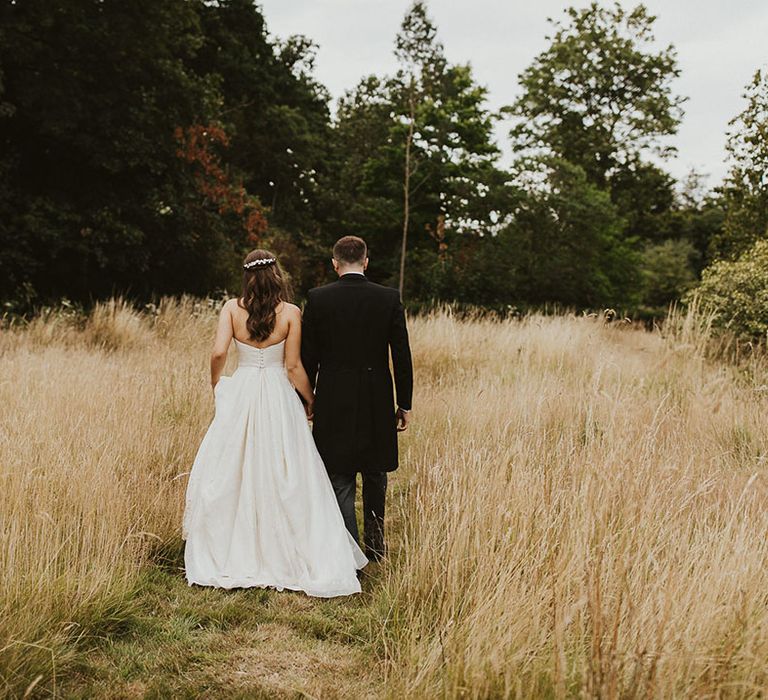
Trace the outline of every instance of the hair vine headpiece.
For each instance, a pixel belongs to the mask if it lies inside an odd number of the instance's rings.
[[[243,265],[244,269],[250,269],[257,266],[264,266],[271,265],[276,263],[276,258],[264,258],[262,259],[258,259],[248,262]]]

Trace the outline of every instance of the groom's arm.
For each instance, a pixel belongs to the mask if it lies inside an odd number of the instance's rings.
[[[389,341],[392,359],[398,407],[406,411],[411,410],[413,385],[413,377],[412,360],[404,309],[398,295],[393,311],[390,324]]]
[[[312,291],[310,291],[304,308],[302,324],[301,355],[302,363],[305,369],[312,388],[314,391],[319,365],[319,356],[318,351],[316,322],[314,316],[312,302]]]

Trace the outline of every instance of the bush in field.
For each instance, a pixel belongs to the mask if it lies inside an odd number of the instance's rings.
[[[758,241],[749,249],[734,261],[718,261],[703,271],[701,285],[687,296],[689,300],[695,293],[700,299],[702,304],[716,313],[715,322],[719,325],[729,329],[740,337],[749,338],[765,337],[768,333],[768,240],[763,239]]]

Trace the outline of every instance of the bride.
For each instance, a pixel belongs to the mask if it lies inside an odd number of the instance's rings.
[[[346,529],[334,492],[306,421],[312,417],[314,396],[300,359],[301,315],[299,308],[287,302],[286,284],[275,257],[265,250],[254,250],[245,257],[242,298],[226,301],[220,315],[211,362],[211,380],[214,392],[215,416],[201,444],[190,473],[183,524],[187,583],[225,588],[246,587],[270,587],[302,591],[311,596],[330,597],[360,592],[356,571],[368,561]],[[232,376],[221,376],[232,339],[237,347],[238,366]],[[304,408],[296,392],[305,400]]]

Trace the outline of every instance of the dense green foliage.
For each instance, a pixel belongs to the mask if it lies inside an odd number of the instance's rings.
[[[369,76],[345,96],[340,105],[333,150],[337,167],[327,187],[336,205],[336,215],[330,218],[332,236],[363,232],[375,254],[371,269],[389,284],[397,285],[403,226],[403,200],[407,148],[409,153],[409,230],[408,249],[411,262],[406,287],[409,296],[456,298],[447,270],[455,255],[464,256],[464,247],[484,233],[490,234],[506,196],[504,174],[497,167],[499,151],[492,141],[493,120],[485,103],[486,91],[474,82],[469,66],[449,64],[421,3],[416,4],[405,20],[397,42],[397,54],[402,66],[395,76]],[[407,143],[412,128],[411,144]]]
[[[733,260],[746,251],[758,240],[768,238],[768,71],[757,70],[744,95],[747,103],[745,109],[732,120],[727,147],[731,168],[721,191],[723,203],[726,214],[722,233],[714,238],[712,245],[714,256]]]
[[[664,158],[675,152],[663,139],[674,134],[682,116],[683,98],[674,94],[670,83],[680,74],[673,47],[654,49],[653,18],[641,4],[632,10],[593,3],[584,9],[566,9],[565,22],[551,21],[554,32],[549,45],[519,77],[523,92],[508,111],[519,120],[510,133],[515,149],[524,156],[541,157],[550,154],[580,169],[595,192],[606,193],[614,206],[611,254],[594,255],[595,246],[588,236],[597,237],[602,218],[596,217],[593,228],[585,221],[582,239],[569,235],[560,255],[570,257],[569,265],[573,270],[588,266],[583,295],[560,294],[550,287],[546,294],[577,305],[620,304],[650,314],[663,313],[666,305],[686,289],[712,233],[691,203],[684,204],[673,178],[648,158],[653,155]],[[655,253],[694,248],[690,255],[663,255],[663,260]],[[536,235],[548,229],[543,222],[532,225]]]
[[[695,292],[704,307],[715,313],[715,324],[729,329],[736,335],[745,339],[757,339],[768,340],[768,240],[762,238],[746,250],[735,260],[719,260],[704,271],[700,287]]]
[[[22,3],[4,2],[0,5],[2,88],[0,124],[0,296],[36,300],[64,295],[83,300],[120,291],[143,298],[152,293],[206,292],[233,282],[232,273],[243,250],[256,244],[263,229],[259,199],[271,204],[277,225],[308,219],[297,176],[314,165],[329,122],[325,93],[306,75],[301,63],[311,55],[310,44],[293,39],[278,47],[269,42],[260,12],[248,0],[232,0],[214,5],[180,0],[158,3],[128,3],[79,0],[57,3],[30,0]]]
[[[519,148],[538,150],[543,146],[560,157],[582,167],[590,181],[599,186],[607,186],[616,174],[623,174],[641,164],[646,151],[664,152],[657,138],[675,133],[682,115],[680,105],[683,100],[672,93],[670,82],[680,74],[673,47],[652,51],[654,19],[642,5],[626,12],[618,3],[611,9],[593,3],[585,9],[570,8],[566,11],[567,23],[551,21],[555,32],[550,44],[519,77],[523,92],[509,111],[523,118],[511,133]]]
[[[703,272],[701,284],[688,298],[696,294],[704,305],[715,313],[715,321],[743,339],[767,341],[768,325],[768,74],[757,70],[744,95],[746,105],[743,111],[732,120],[728,143],[730,170],[717,196],[724,213],[723,225],[711,237],[708,255],[714,261]]]
[[[47,3],[43,2],[3,3],[0,24],[3,28],[0,58],[4,76],[3,108],[0,122],[2,143],[0,237],[0,283],[3,295],[18,293],[19,287],[42,297],[63,293],[76,296],[109,294],[113,289],[137,290],[138,286],[170,291],[190,265],[198,271],[194,288],[201,291],[216,278],[216,250],[227,226],[197,203],[188,175],[179,165],[172,134],[175,126],[190,124],[212,107],[214,95],[206,81],[196,79],[187,66],[199,43],[199,20],[192,8],[182,1],[138,5],[92,2]]]
[[[683,99],[671,87],[680,72],[673,47],[657,48],[653,33],[654,19],[641,4],[633,9],[595,4],[566,11],[545,48],[519,77],[522,94],[506,111],[517,118],[511,136],[516,162],[502,169],[493,133],[497,118],[469,65],[452,63],[423,1],[412,4],[392,45],[399,65],[393,75],[366,75],[340,99],[332,116],[330,96],[314,76],[315,44],[302,35],[279,40],[269,34],[260,8],[249,0],[178,0],[145,4],[76,0],[56,2],[0,0],[0,297],[10,309],[23,309],[64,296],[85,302],[119,292],[142,300],[158,294],[237,289],[239,256],[257,245],[277,251],[300,292],[329,278],[328,248],[341,234],[362,234],[371,245],[371,278],[403,289],[410,301],[454,300],[500,308],[552,304],[584,308],[615,307],[646,316],[658,315],[695,285],[704,268],[721,258],[736,259],[767,234],[768,96],[765,77],[759,72],[747,90],[747,109],[733,121],[730,137],[731,173],[722,190],[707,194],[698,174],[678,183],[661,167],[682,116]]]

